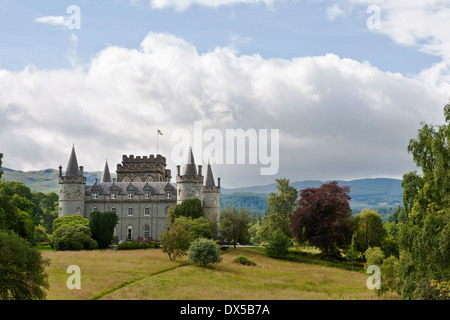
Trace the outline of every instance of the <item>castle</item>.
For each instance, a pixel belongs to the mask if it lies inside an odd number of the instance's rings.
[[[86,185],[86,178],[83,173],[83,166],[79,166],[74,147],[73,147],[64,175],[61,166],[59,166],[59,183],[60,187],[59,210],[59,217],[77,214],[89,219],[92,211],[115,211],[119,218],[115,231],[115,240],[132,240],[140,237],[158,240],[160,236],[168,226],[166,217],[169,207],[180,204],[185,200],[195,198],[200,200],[205,211],[205,215],[212,221],[219,222],[220,177],[216,187],[210,163],[208,163],[205,177],[202,173],[202,164],[196,167],[191,146],[189,149],[188,156],[182,172],[180,174],[180,165],[177,166],[176,184],[171,182],[171,171],[166,168],[166,158],[159,154],[141,157],[137,156],[123,156],[122,163],[117,165],[117,178],[112,179],[107,160],[100,183],[96,178],[94,185]]]

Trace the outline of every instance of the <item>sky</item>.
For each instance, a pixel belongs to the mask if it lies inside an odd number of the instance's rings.
[[[193,146],[196,163],[205,166],[210,160],[215,178],[220,177],[222,187],[240,187],[273,183],[278,177],[292,180],[345,180],[380,177],[400,179],[403,174],[416,169],[407,148],[409,140],[415,138],[422,122],[439,125],[444,123],[443,109],[450,99],[450,0],[342,0],[160,0],[10,1],[0,0],[0,149],[4,167],[24,171],[66,167],[73,144],[80,164],[87,171],[102,171],[106,158],[113,173],[123,154],[141,156],[159,153],[165,157],[174,177],[177,165],[183,165],[188,145]],[[229,132],[249,134],[250,139],[241,147]]]

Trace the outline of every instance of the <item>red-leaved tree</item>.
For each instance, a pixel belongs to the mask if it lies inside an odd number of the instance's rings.
[[[318,188],[308,188],[300,191],[300,198],[298,202],[298,208],[294,212],[291,219],[291,227],[294,235],[298,242],[308,241],[310,245],[317,247],[321,250],[325,259],[330,260],[334,258],[340,257],[339,248],[343,248],[350,243],[352,234],[351,208],[348,201],[352,199],[348,194],[350,187],[340,187],[335,180]]]

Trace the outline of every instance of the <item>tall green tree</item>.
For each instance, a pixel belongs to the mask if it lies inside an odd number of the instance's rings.
[[[431,285],[432,281],[445,281],[450,279],[450,153],[450,103],[444,107],[444,112],[446,124],[434,126],[422,123],[422,127],[418,132],[417,138],[410,140],[408,151],[412,156],[415,163],[422,173],[414,171],[404,175],[402,184],[403,190],[403,203],[409,219],[399,226],[399,241],[400,257],[398,266],[399,272],[399,286],[403,299],[432,299],[436,298],[434,289]]]
[[[235,250],[237,243],[241,240],[239,239],[248,238],[249,234],[250,218],[248,209],[244,208],[237,209],[233,207],[229,207],[221,210],[221,216],[220,227],[222,236],[228,241],[232,243]]]
[[[381,247],[384,240],[386,236],[386,231],[383,225],[382,219],[379,213],[369,209],[365,209],[360,213],[356,215],[352,216],[356,247],[358,251],[362,254],[370,247]]]
[[[11,231],[0,231],[0,287],[0,300],[40,300],[46,298],[46,292],[49,288],[48,280],[48,276],[45,271],[45,267],[49,264],[49,260],[43,259],[39,251],[31,246],[26,240],[21,238],[16,234]]]
[[[112,239],[113,241],[114,230],[119,220],[119,218],[115,212],[103,212],[95,211],[91,213],[89,221],[89,227],[91,231],[93,239],[97,241],[99,249],[107,248],[111,243]]]
[[[297,207],[298,191],[295,187],[289,185],[289,179],[276,179],[278,193],[271,192],[267,200],[267,206],[263,223],[259,231],[262,238],[267,240],[276,230],[281,230],[288,238],[292,238],[292,232],[290,226],[291,216]]]

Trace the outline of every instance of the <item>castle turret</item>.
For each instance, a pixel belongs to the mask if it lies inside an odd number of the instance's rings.
[[[101,180],[101,182],[111,182],[112,180],[111,181],[111,176],[110,171],[108,166],[108,162],[106,160],[105,166]]]
[[[181,174],[178,166],[176,181],[177,181],[177,204],[181,204],[185,200],[195,198],[199,199],[201,202],[203,199],[203,192],[202,183],[203,185],[202,166],[198,165],[198,171],[195,164],[193,153],[190,145],[189,149],[186,162],[184,166],[183,171]]]
[[[59,210],[59,217],[68,216],[75,214],[82,215],[84,218],[85,212],[85,207],[84,203],[86,179],[83,175],[83,167],[78,165],[74,147],[73,146],[64,176],[62,173],[62,168],[60,165],[59,181],[60,187]]]
[[[205,211],[205,215],[212,221],[216,221],[217,225],[219,224],[220,210],[219,198],[220,196],[220,177],[218,180],[218,186],[215,185],[214,179],[210,163],[208,162],[206,173],[203,183],[203,207]]]

